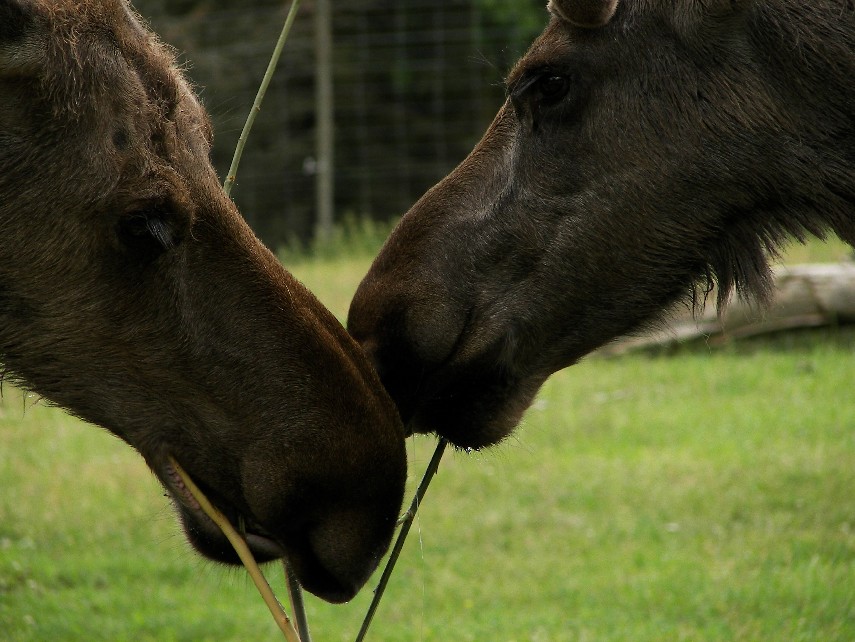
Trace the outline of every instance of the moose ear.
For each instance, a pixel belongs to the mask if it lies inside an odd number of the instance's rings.
[[[609,22],[615,13],[619,0],[550,0],[548,6],[549,11],[564,21],[581,28],[595,28],[603,26]]]
[[[37,43],[36,32],[36,19],[38,8],[34,0],[0,0],[0,77],[26,74],[36,68],[43,57],[44,49]]]

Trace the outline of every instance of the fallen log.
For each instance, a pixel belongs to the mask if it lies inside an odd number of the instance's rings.
[[[771,306],[765,309],[739,298],[732,298],[722,311],[716,309],[714,292],[708,299],[707,304],[694,311],[684,306],[673,311],[658,329],[641,335],[624,338],[601,349],[599,354],[612,356],[643,348],[664,347],[699,339],[714,345],[737,339],[793,329],[855,323],[855,262],[782,266],[775,270],[775,296]]]

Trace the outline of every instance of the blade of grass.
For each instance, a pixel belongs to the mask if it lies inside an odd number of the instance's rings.
[[[263,575],[246,543],[223,514],[215,507],[210,502],[174,458],[170,457],[171,464],[189,491],[199,504],[202,509],[221,530],[228,539],[246,568],[274,619],[288,642],[301,642],[300,638]]]
[[[410,507],[401,520],[401,528],[380,580],[375,590],[374,595],[355,642],[362,642],[364,639],[401,551],[411,526],[422,500],[426,493],[430,483],[438,469],[440,461],[448,442],[441,437],[413,498]]]

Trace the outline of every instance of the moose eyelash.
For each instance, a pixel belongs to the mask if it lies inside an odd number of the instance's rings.
[[[525,72],[522,77],[513,83],[513,85],[508,87],[508,96],[513,99],[518,99],[525,95],[531,87],[535,84],[546,74],[551,72],[546,69],[539,69]]]
[[[173,249],[176,245],[176,241],[172,232],[166,223],[161,218],[149,218],[147,222],[147,228],[152,237],[166,250]]]

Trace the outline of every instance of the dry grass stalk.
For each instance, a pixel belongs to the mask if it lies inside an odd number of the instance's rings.
[[[287,615],[278,601],[255,560],[245,541],[228,520],[207,498],[196,485],[190,477],[173,458],[170,458],[171,464],[182,480],[188,490],[211,520],[219,527],[230,542],[247,570],[279,627],[289,642],[300,642],[300,638]]]

